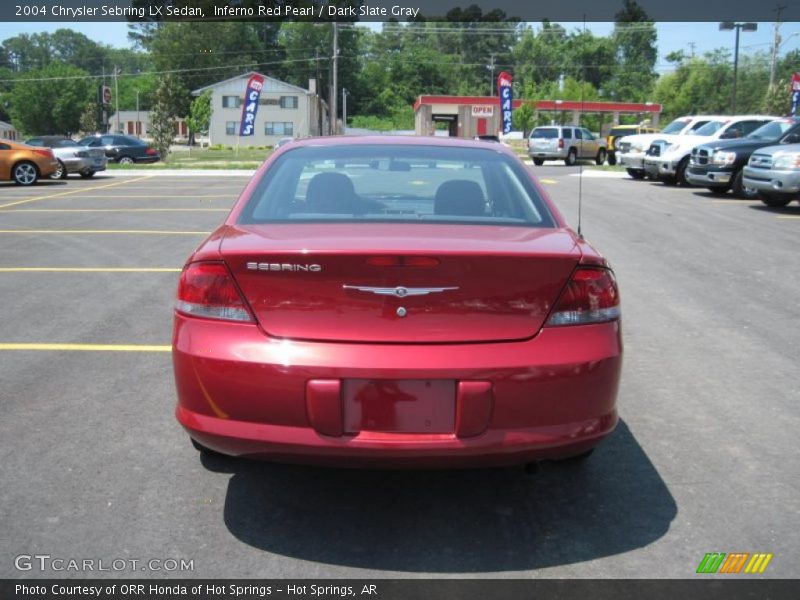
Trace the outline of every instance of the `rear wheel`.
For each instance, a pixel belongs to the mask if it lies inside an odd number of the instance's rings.
[[[67,170],[63,162],[58,159],[58,166],[56,170],[50,178],[57,179],[67,179]]]
[[[123,156],[119,158],[118,163],[127,165],[134,164],[134,160],[131,157],[127,156]]]
[[[92,177],[96,174],[95,173],[94,171],[84,171],[86,172],[81,172],[80,175],[82,178],[87,179]]]
[[[575,166],[577,159],[577,155],[576,150],[573,148],[568,151],[567,157],[565,159],[565,164],[568,166]]]
[[[544,162],[544,159],[538,158],[533,158],[533,161],[534,165],[538,166],[542,166]]]
[[[760,201],[767,206],[773,208],[778,208],[786,206],[793,200],[793,196],[786,194],[779,194],[767,192],[760,192]]]
[[[595,161],[596,165],[603,165],[606,161],[607,154],[605,149],[601,148],[598,152],[597,156],[595,157]]]
[[[626,170],[628,174],[628,175],[634,179],[639,180],[643,180],[645,177],[645,172],[640,170],[634,169],[629,169],[631,168],[627,169]]]
[[[608,153],[608,156],[607,161],[609,165],[613,166],[617,164],[617,160],[615,154],[616,153],[612,151]]]
[[[734,175],[732,182],[732,188],[733,194],[737,197],[747,199],[754,199],[758,197],[758,192],[756,189],[745,186],[743,180],[743,173],[741,169]]]
[[[27,161],[23,161],[15,165],[12,171],[12,175],[13,179],[17,185],[29,186],[35,184],[39,176],[38,170],[35,164]]]

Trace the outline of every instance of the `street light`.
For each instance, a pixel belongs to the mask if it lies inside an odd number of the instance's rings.
[[[731,106],[732,115],[736,113],[736,94],[738,67],[739,37],[740,31],[753,32],[757,30],[757,23],[753,22],[738,23],[728,21],[719,23],[719,31],[725,31],[736,30],[734,63],[733,80]]]

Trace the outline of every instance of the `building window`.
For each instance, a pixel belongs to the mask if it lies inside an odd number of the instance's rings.
[[[288,136],[293,136],[293,122],[265,122],[265,135]]]
[[[298,106],[298,96],[280,96],[280,108],[296,109]]]
[[[226,121],[226,135],[238,135],[239,131],[240,123],[239,121]]]
[[[259,99],[259,104],[262,106],[279,106],[279,99],[275,98],[269,98],[262,95]]]
[[[237,96],[229,95],[225,95],[227,96],[222,96],[222,104],[223,108],[239,108],[242,103],[241,97]]]

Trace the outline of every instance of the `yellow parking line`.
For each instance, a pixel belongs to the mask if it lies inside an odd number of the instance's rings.
[[[75,212],[80,213],[99,212],[103,213],[126,212],[229,212],[230,208],[126,208],[122,209],[16,209],[0,210],[3,213],[68,213]]]
[[[208,235],[212,232],[204,231],[182,231],[160,230],[75,230],[23,229],[13,230],[0,230],[0,234],[96,234],[119,234],[142,235]]]
[[[31,351],[101,351],[124,352],[171,352],[171,345],[127,345],[105,344],[84,344],[62,343],[0,343],[0,351],[4,350]]]
[[[105,267],[0,267],[0,273],[21,272],[47,272],[82,273],[86,272],[93,273],[154,273],[179,272],[183,269],[177,268],[149,268]]]
[[[547,179],[543,178],[538,180],[541,181],[539,182],[550,184],[557,184],[558,182],[558,181],[551,179]]]
[[[719,199],[717,200],[712,200],[712,203],[719,204],[737,204],[743,206],[754,206],[754,202],[740,199]]]
[[[792,219],[800,219],[800,215],[782,215],[775,218],[779,219],[783,219],[787,220]]]
[[[0,205],[0,209],[36,201],[78,194],[82,192],[91,191],[110,188],[128,184],[154,177],[151,175],[149,176],[144,176],[133,179],[87,188],[80,188],[75,190],[54,194],[39,196],[18,201]]]

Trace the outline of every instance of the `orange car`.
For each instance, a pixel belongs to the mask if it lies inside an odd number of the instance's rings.
[[[53,153],[49,148],[38,148],[15,142],[4,140],[0,142],[0,180],[13,180],[19,185],[34,185],[40,177],[49,177],[56,172],[58,165]]]

